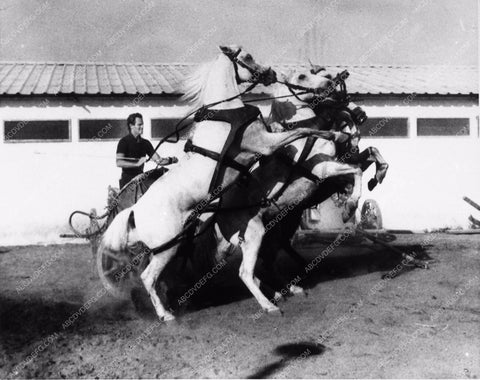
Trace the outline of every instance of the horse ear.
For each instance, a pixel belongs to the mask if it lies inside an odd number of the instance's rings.
[[[218,46],[220,51],[226,55],[234,54],[233,53],[233,51],[230,46],[220,45]]]
[[[219,45],[219,47],[220,51],[226,55],[232,55],[236,53],[240,48],[241,50],[241,46],[237,45]]]
[[[290,74],[288,71],[287,73],[284,71],[280,71],[282,72],[277,73],[282,81],[287,81],[289,78]]]
[[[283,81],[289,81],[294,71],[293,69],[289,68],[285,70],[284,69],[281,73],[280,71],[280,76]],[[277,74],[278,76],[278,73]]]

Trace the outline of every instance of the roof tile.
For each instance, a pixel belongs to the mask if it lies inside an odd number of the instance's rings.
[[[126,68],[126,65],[120,64],[115,66],[117,67],[116,68],[126,93],[131,94],[136,94],[137,92],[136,84],[133,81],[128,72]]]
[[[97,94],[100,92],[97,74],[97,66],[95,65],[86,65],[86,92],[89,94]]]
[[[110,94],[113,92],[111,84],[109,78],[106,66],[104,65],[97,65],[97,73],[98,77],[99,89],[101,94]]]
[[[9,71],[0,84],[0,94],[9,94],[8,90],[11,86],[15,80],[21,73],[22,72],[25,65],[26,64],[17,64]]]
[[[117,94],[125,93],[125,90],[116,68],[114,64],[108,64],[107,67],[107,71],[110,82],[112,89],[112,93]]]
[[[48,93],[49,86],[51,81],[53,72],[56,65],[54,64],[46,64],[44,69],[39,77],[39,78],[33,91],[34,94],[44,94]]]
[[[75,65],[71,64],[66,64],[65,67],[64,73],[63,75],[62,84],[60,92],[63,93],[69,94],[70,93],[74,93],[75,91],[74,85],[75,79],[74,81],[75,75]]]
[[[23,68],[23,69],[15,79],[8,90],[9,95],[10,94],[18,94],[24,86],[27,81],[32,73],[36,65],[32,64],[26,64]]]
[[[55,65],[54,72],[53,70],[52,76],[49,87],[47,92],[50,94],[56,94],[60,92],[61,92],[62,84],[66,65]]]
[[[181,94],[181,81],[198,66],[194,64],[157,64],[133,63],[126,64],[104,63],[39,63],[17,62],[0,62],[0,95],[15,95],[71,93],[80,94],[134,94],[138,93],[151,94]],[[332,75],[346,68],[351,74],[347,82],[348,91],[353,94],[406,94],[414,92],[418,94],[478,94],[479,76],[477,67],[469,66],[411,66],[379,65],[349,66],[331,65],[325,67]],[[302,65],[275,65],[275,70],[286,71]],[[264,93],[268,90],[262,85],[254,89],[254,93]]]
[[[80,65],[75,65],[74,80],[74,92],[77,94],[85,94],[87,89],[86,82],[86,69],[85,65],[79,64]]]

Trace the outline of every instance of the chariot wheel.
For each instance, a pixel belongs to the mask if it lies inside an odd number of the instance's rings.
[[[139,244],[131,247],[127,250],[119,252],[113,251],[100,244],[97,254],[97,268],[98,274],[103,285],[110,294],[117,298],[124,299],[129,299],[132,288],[143,286],[140,277],[141,274],[150,261],[150,250],[143,245]]]
[[[378,202],[372,199],[367,199],[363,204],[361,211],[361,220],[360,224],[361,228],[366,229],[375,229],[379,230],[383,229],[383,220],[381,211]]]

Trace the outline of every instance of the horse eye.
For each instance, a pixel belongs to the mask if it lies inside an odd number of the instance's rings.
[[[301,73],[298,77],[299,80],[304,80],[306,77],[306,75],[302,74]]]

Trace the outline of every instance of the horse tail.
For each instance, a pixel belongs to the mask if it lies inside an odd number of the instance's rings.
[[[129,237],[130,233],[135,227],[134,212],[130,207],[121,211],[113,220],[103,235],[101,244],[105,247],[113,251],[123,251],[126,249],[129,242]]]

